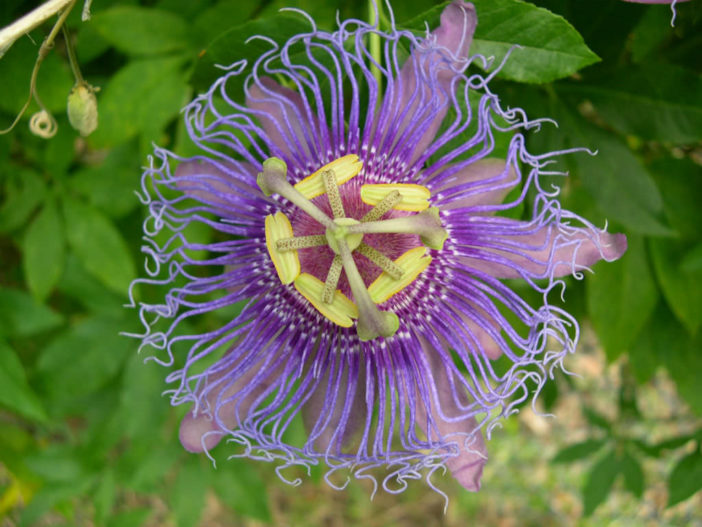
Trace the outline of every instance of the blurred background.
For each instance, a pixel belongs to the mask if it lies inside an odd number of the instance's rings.
[[[143,211],[134,193],[154,142],[182,154],[191,153],[179,111],[219,75],[214,65],[255,58],[262,48],[243,42],[258,33],[283,42],[297,26],[280,7],[300,7],[312,15],[322,29],[333,30],[337,9],[343,17],[369,18],[368,4],[347,0],[171,0],[125,1],[97,0],[89,22],[81,22],[82,1],[77,2],[38,73],[34,89],[59,126],[48,140],[31,133],[28,120],[41,108],[34,101],[14,129],[0,136],[0,526],[211,526],[478,525],[495,526],[702,525],[702,284],[702,83],[701,79],[702,13],[699,0],[678,4],[674,28],[670,6],[632,4],[614,0],[476,0],[479,23],[472,51],[501,58],[513,44],[522,44],[490,85],[505,107],[523,107],[531,118],[550,117],[559,122],[527,137],[531,153],[583,146],[599,153],[565,155],[556,168],[572,174],[561,184],[563,205],[613,232],[626,232],[630,249],[619,262],[599,265],[582,281],[568,280],[565,307],[583,323],[581,345],[565,366],[577,376],[560,375],[545,388],[534,411],[528,406],[493,434],[481,492],[467,494],[448,476],[437,479],[451,500],[445,515],[443,498],[417,482],[401,495],[378,494],[370,501],[370,488],[354,481],[344,493],[329,489],[317,470],[297,488],[281,483],[271,465],[226,458],[226,447],[215,449],[216,470],[207,458],[187,454],[177,441],[177,426],[184,409],[173,409],[162,395],[166,371],[136,354],[136,342],[119,334],[141,329],[135,312],[124,308],[130,281],[140,274]],[[39,47],[56,22],[55,16],[15,43],[0,60],[0,128],[9,127],[26,101]],[[76,81],[69,62],[72,48],[85,81],[98,89],[99,128],[86,138],[70,127],[66,113],[67,97]],[[430,0],[405,0],[394,4],[397,26],[422,32],[425,19],[435,28],[442,5]],[[0,5],[0,28],[36,7],[37,2],[5,0]]]

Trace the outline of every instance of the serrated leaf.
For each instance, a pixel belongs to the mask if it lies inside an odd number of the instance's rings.
[[[98,210],[77,200],[66,197],[63,203],[63,207],[68,243],[85,268],[111,290],[126,295],[130,283],[135,277],[135,267],[127,246],[121,234],[110,220]]]
[[[94,317],[79,322],[53,340],[42,352],[37,363],[37,370],[46,391],[51,398],[52,403],[58,404],[62,401],[92,393],[116,375],[129,352],[133,350],[133,343],[118,334],[122,327],[122,320],[105,317]]]
[[[587,439],[585,441],[567,446],[558,452],[552,461],[555,463],[566,462],[570,462],[583,459],[588,457],[600,450],[608,441],[605,439]]]
[[[613,361],[631,346],[654,310],[658,297],[657,288],[647,261],[643,240],[640,236],[630,235],[628,239],[628,250],[619,260],[597,267],[593,276],[588,277],[586,284],[588,312],[598,336],[604,348],[609,361]]]
[[[546,10],[519,0],[474,0],[478,22],[470,53],[494,58],[494,64],[499,64],[511,49],[510,57],[497,76],[521,82],[544,83],[569,76],[578,70],[600,59],[589,49],[578,32],[565,19]],[[422,31],[427,21],[430,28],[438,27],[440,14],[448,2],[429,10],[408,22],[406,27]]]
[[[205,494],[208,487],[211,467],[202,467],[197,458],[191,458],[181,466],[170,493],[170,505],[176,520],[177,527],[189,527],[200,524],[200,519],[205,503]]]
[[[675,143],[692,143],[702,138],[702,77],[690,71],[670,65],[653,63],[648,63],[640,67],[619,68],[614,72],[608,72],[606,77],[584,83],[569,83],[562,86],[561,90],[565,92],[575,94],[592,102],[599,115],[608,123],[623,134],[635,135],[644,139]]]
[[[588,474],[583,492],[584,515],[589,516],[607,497],[620,470],[619,461],[614,451],[611,451],[598,460]]]
[[[49,201],[29,226],[26,233],[22,244],[23,252],[23,267],[27,283],[34,296],[40,301],[44,300],[53,289],[60,278],[63,271],[65,255],[65,245],[63,227],[56,205],[53,201]]]
[[[687,329],[690,334],[695,334],[702,321],[702,288],[698,286],[702,281],[702,270],[690,271],[683,268],[681,264],[690,248],[689,243],[669,240],[652,239],[650,243],[651,254],[655,272],[668,305],[672,311]]]
[[[231,29],[219,36],[209,44],[205,52],[201,53],[190,81],[198,91],[206,89],[221,75],[221,70],[216,65],[227,66],[241,60],[253,61],[270,49],[271,43],[256,38],[246,43],[250,37],[257,35],[263,35],[281,45],[294,35],[310,30],[309,22],[300,17],[289,14],[277,14],[268,18],[251,21]],[[231,79],[226,91],[235,99],[239,94],[243,98],[243,86],[245,75],[243,74]]]
[[[702,489],[702,455],[698,450],[682,458],[673,469],[668,480],[669,497],[667,506],[669,507],[687,499]]]
[[[559,112],[555,117],[559,120],[561,133],[570,138],[571,145],[591,149],[596,155],[579,154],[573,158],[579,179],[583,185],[594,198],[598,206],[610,220],[616,220],[636,233],[664,236],[671,236],[674,232],[660,221],[663,210],[663,200],[655,182],[642,163],[618,137],[589,123],[559,101]]]
[[[13,337],[34,335],[53,328],[61,324],[63,317],[49,308],[36,302],[31,296],[23,291],[3,287],[0,291],[0,335]]]
[[[641,498],[644,490],[644,473],[638,460],[629,452],[625,451],[619,461],[622,474],[623,474],[625,487],[638,498]]]
[[[146,141],[156,141],[163,127],[176,117],[188,99],[190,91],[185,81],[185,74],[182,70],[184,57],[170,57],[138,60],[133,60],[112,76],[102,91],[99,98],[100,124],[97,130],[90,136],[89,141],[95,147],[117,146],[140,133]]]
[[[45,421],[47,417],[41,402],[27,382],[24,368],[14,350],[0,340],[0,405],[28,418],[40,421]]]
[[[128,54],[143,55],[160,54],[185,49],[189,43],[188,23],[183,18],[174,13],[157,9],[135,6],[116,6],[104,11],[98,11],[92,17],[90,22],[106,40],[120,50]]]

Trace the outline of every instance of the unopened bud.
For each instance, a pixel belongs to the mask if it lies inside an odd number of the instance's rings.
[[[87,136],[97,128],[98,124],[98,115],[97,102],[94,88],[85,82],[80,82],[75,84],[68,97],[67,111],[70,124],[75,129],[83,136]]]

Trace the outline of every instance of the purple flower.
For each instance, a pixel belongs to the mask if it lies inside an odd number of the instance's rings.
[[[189,404],[179,438],[189,452],[208,451],[225,438],[236,455],[277,462],[279,476],[297,481],[294,468],[326,463],[328,483],[341,489],[352,477],[380,481],[387,492],[401,492],[410,479],[429,478],[437,470],[447,468],[465,489],[477,491],[487,455],[484,437],[523,400],[536,396],[546,379],[575,348],[579,330],[575,319],[548,300],[562,291],[561,275],[577,276],[600,259],[615,260],[626,250],[626,237],[603,232],[559,205],[555,191],[542,189],[541,180],[557,152],[533,156],[526,151],[522,131],[540,123],[528,121],[520,109],[505,110],[488,86],[489,79],[468,66],[490,61],[468,53],[476,23],[474,6],[458,0],[443,10],[440,27],[423,38],[395,29],[387,33],[359,20],[345,20],[334,34],[314,28],[263,54],[251,67],[244,61],[232,65],[207,93],[198,97],[185,110],[189,136],[202,153],[185,159],[158,148],[143,180],[143,200],[150,212],[145,224],[148,277],[136,282],[167,290],[160,303],[138,303],[145,330],[141,344],[156,349],[154,358],[174,370],[167,378],[173,405]],[[539,306],[528,305],[505,279],[517,278],[540,294]],[[497,139],[505,142],[506,158],[490,157]],[[245,78],[245,103],[230,85],[240,85]],[[368,41],[380,39],[379,54],[369,52]],[[511,219],[523,205],[528,221]],[[211,233],[205,242],[192,237],[201,232]],[[195,331],[202,315],[209,326]]]

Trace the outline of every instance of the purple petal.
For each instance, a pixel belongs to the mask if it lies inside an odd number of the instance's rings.
[[[425,402],[418,396],[416,419],[430,441],[442,440],[455,442],[458,451],[456,455],[447,458],[445,463],[454,478],[467,490],[477,492],[480,488],[480,481],[484,466],[487,461],[487,449],[476,419],[470,416],[460,417],[466,412],[460,408],[468,406],[468,397],[460,383],[456,383],[456,393],[452,390],[449,375],[446,370],[450,367],[443,360],[438,351],[434,349],[425,341],[423,347],[431,372],[427,374],[435,388],[438,401],[431,395],[430,400],[431,419],[429,419]]]
[[[398,127],[400,131],[413,136],[408,141],[412,143],[410,163],[414,163],[425,151],[433,140],[448,110],[452,81],[457,77],[453,69],[459,69],[466,60],[477,22],[477,17],[472,4],[458,0],[447,6],[441,14],[440,25],[427,39],[428,47],[414,50],[401,69],[398,79],[389,88],[389,98],[397,113],[404,117]],[[439,47],[446,48],[452,53],[453,62],[449,65],[445,54],[435,50]]]
[[[459,256],[460,261],[471,268],[485,273],[497,278],[522,278],[526,275],[539,278],[551,276],[556,277],[568,275],[590,267],[601,259],[608,261],[616,260],[626,251],[627,243],[625,234],[615,234],[604,232],[594,233],[590,230],[573,229],[572,232],[561,231],[557,226],[549,224],[536,229],[522,222],[514,222],[516,229],[508,234],[489,234],[489,241],[476,250],[468,249],[469,256]]]
[[[294,149],[302,149],[308,156],[310,151],[303,127],[306,113],[304,103],[299,93],[291,89],[280,85],[272,79],[267,77],[263,77],[249,87],[246,99],[246,105],[253,111],[260,123],[271,153],[288,161],[292,158]]]
[[[326,451],[336,443],[343,447],[354,435],[363,424],[368,411],[365,401],[365,381],[362,375],[355,375],[350,371],[342,372],[339,382],[332,376],[332,371],[327,369],[322,379],[310,398],[302,408],[303,421],[310,436],[315,435],[314,445],[320,451]],[[319,425],[320,418],[324,421],[322,430],[315,430]]]
[[[516,171],[510,164],[509,168],[505,161],[497,159],[483,159],[466,166],[449,179],[441,182],[441,187],[432,190],[432,194],[437,194],[436,204],[443,210],[462,208],[498,205],[513,188],[520,183],[520,179]]]

